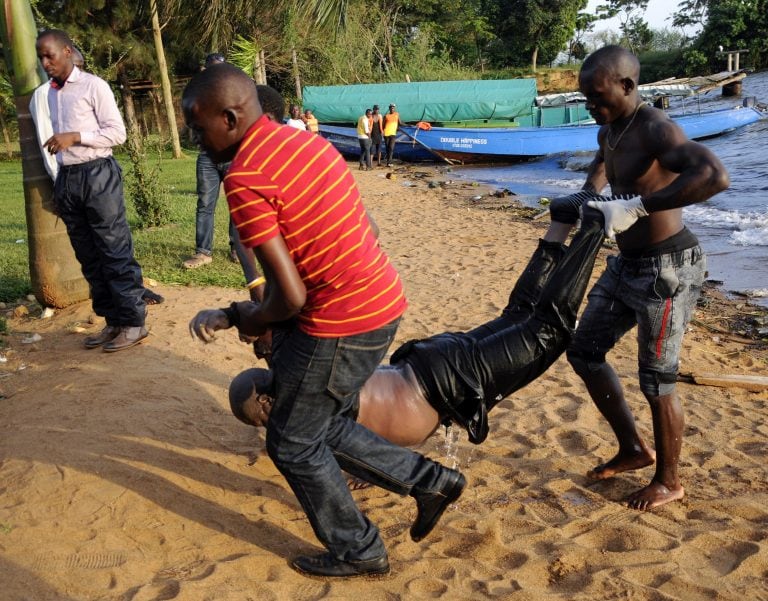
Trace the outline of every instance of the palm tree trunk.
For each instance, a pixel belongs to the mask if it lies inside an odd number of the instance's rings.
[[[136,146],[138,152],[142,152],[142,137],[137,118],[134,103],[133,94],[126,74],[121,64],[118,68],[118,80],[120,87],[128,136]]]
[[[152,110],[158,135],[162,138],[164,138],[165,132],[165,126],[160,113],[159,107],[160,103],[159,94],[154,90],[150,90],[148,94],[151,101]]]
[[[4,0],[1,31],[6,62],[12,72],[22,158],[22,173],[28,234],[30,276],[34,295],[43,306],[64,307],[89,298],[90,292],[72,248],[64,225],[54,212],[53,191],[52,183],[44,167],[34,125],[29,110],[31,94],[41,81],[35,46],[36,26],[28,0]]]
[[[296,95],[297,99],[301,102],[302,98],[302,91],[300,74],[296,49],[294,47],[291,52],[292,62],[292,68],[293,72]]]
[[[157,7],[157,0],[150,0],[150,7],[152,18],[152,22],[153,36],[161,79],[163,99],[168,120],[173,149],[173,156],[178,159],[182,157],[181,147],[180,143],[173,102],[172,90],[164,51]]]
[[[267,83],[266,66],[265,53],[263,49],[259,51],[260,73],[261,83],[266,86]]]

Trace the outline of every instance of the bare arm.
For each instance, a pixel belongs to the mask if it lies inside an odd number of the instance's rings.
[[[599,195],[608,183],[604,156],[601,147],[596,153],[594,158],[587,170],[587,177],[582,189]],[[598,135],[599,139],[602,133],[602,129]]]
[[[249,336],[259,336],[265,333],[271,323],[284,321],[298,314],[306,300],[306,289],[282,237],[278,235],[253,250],[269,283],[265,288],[262,302],[245,301],[237,303],[232,307],[233,313],[227,314],[231,310],[214,309],[200,311],[191,321],[189,327],[192,336],[206,342],[214,341],[216,331],[237,326],[240,333]]]
[[[244,302],[237,305],[240,316],[240,330],[243,334],[254,336],[262,334],[271,323],[284,321],[298,314],[306,300],[306,289],[286,246],[282,236],[277,236],[253,249],[268,283],[261,303]]]
[[[654,122],[642,142],[654,148],[658,164],[667,171],[680,174],[667,185],[649,194],[643,196],[643,204],[649,213],[682,207],[704,201],[730,186],[729,175],[719,159],[704,145],[688,140],[677,124],[665,119]]]

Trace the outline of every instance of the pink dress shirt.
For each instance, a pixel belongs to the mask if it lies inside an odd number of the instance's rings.
[[[54,133],[80,132],[81,142],[57,154],[57,161],[63,166],[80,164],[100,158],[112,156],[112,147],[123,143],[126,139],[126,132],[123,120],[111,89],[107,82],[96,76],[74,67],[69,77],[63,86],[58,88],[53,81],[48,94],[48,101]]]

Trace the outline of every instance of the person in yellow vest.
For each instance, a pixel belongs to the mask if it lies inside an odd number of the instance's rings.
[[[307,130],[311,132],[311,133],[319,134],[319,123],[317,119],[313,114],[312,109],[305,109],[303,119],[305,123]]]
[[[386,146],[386,166],[390,168],[393,157],[396,137],[398,129],[402,124],[400,120],[399,113],[396,112],[396,104],[389,104],[389,112],[383,116],[383,133]]]
[[[365,114],[358,119],[357,128],[357,135],[361,151],[359,161],[359,170],[366,170],[372,168],[371,155],[371,139],[370,135],[371,129],[371,117],[372,113],[371,109],[366,109]]]

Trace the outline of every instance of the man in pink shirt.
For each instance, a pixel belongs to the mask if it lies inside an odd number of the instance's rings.
[[[98,77],[80,70],[74,64],[74,47],[69,35],[60,30],[45,30],[38,35],[36,44],[37,54],[44,69],[51,79],[47,100],[50,111],[54,134],[44,143],[45,149],[57,159],[59,173],[54,186],[54,199],[57,211],[66,226],[70,240],[85,277],[90,286],[94,312],[106,319],[106,325],[100,333],[84,340],[86,348],[102,347],[104,351],[113,352],[132,347],[148,336],[144,324],[146,309],[141,269],[134,257],[133,242],[126,218],[121,170],[112,155],[112,147],[123,143],[126,138],[125,126],[109,85]]]

